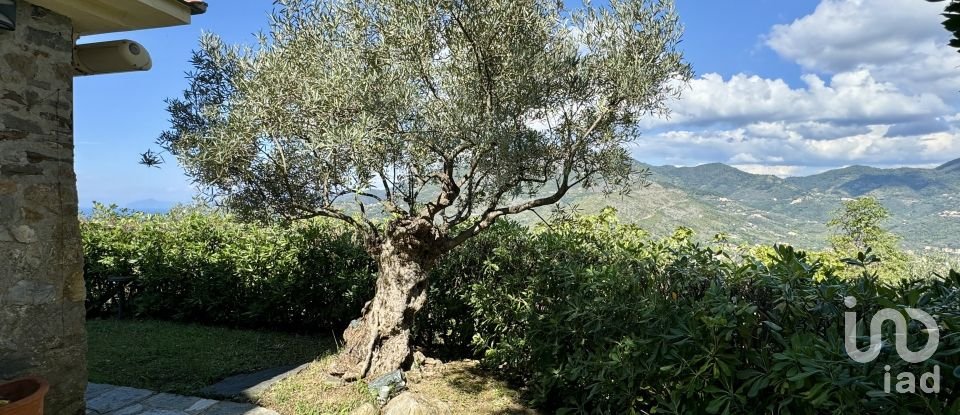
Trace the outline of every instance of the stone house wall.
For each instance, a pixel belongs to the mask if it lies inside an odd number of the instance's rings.
[[[69,19],[21,0],[17,0],[17,27],[15,31],[0,31],[0,381],[29,374],[40,375],[50,381],[51,389],[46,401],[48,414],[71,415],[84,413],[83,395],[86,383],[85,292],[82,274],[82,253],[79,233],[76,185],[73,163],[72,70],[73,30]]]

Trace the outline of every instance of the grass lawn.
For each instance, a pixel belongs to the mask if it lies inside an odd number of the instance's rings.
[[[332,353],[334,344],[331,337],[307,336],[249,330],[240,330],[154,321],[116,320],[89,320],[87,324],[89,349],[88,354],[89,379],[93,382],[128,386],[196,396],[198,390],[231,375],[259,370],[271,367],[306,362],[325,357]]]

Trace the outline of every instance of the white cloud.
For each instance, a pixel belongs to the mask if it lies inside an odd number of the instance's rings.
[[[782,56],[794,60],[807,69],[837,72],[850,70],[864,64],[882,64],[898,61],[913,53],[917,43],[943,36],[947,33],[938,23],[944,5],[912,0],[823,0],[812,14],[799,18],[789,24],[773,26],[766,43]]]
[[[929,93],[907,94],[900,91],[895,84],[875,80],[867,69],[835,74],[826,82],[815,74],[803,75],[806,88],[791,88],[784,80],[762,78],[755,75],[736,74],[726,81],[722,76],[712,73],[693,80],[681,99],[671,104],[672,115],[669,120],[656,122],[662,124],[700,124],[722,123],[743,124],[761,121],[836,122],[847,124],[890,123],[923,119],[951,112],[950,108],[937,96]]]
[[[634,156],[641,160],[662,160],[667,164],[693,165],[718,161],[727,163],[746,171],[768,174],[783,175],[804,174],[854,164],[862,164],[888,167],[937,165],[960,154],[960,143],[955,132],[946,132],[894,137],[887,136],[888,125],[876,125],[868,128],[868,132],[827,140],[806,138],[793,134],[786,138],[774,136],[757,136],[750,133],[748,128],[737,128],[725,130],[682,130],[665,132],[646,137],[634,143],[632,150]]]
[[[766,38],[766,44],[783,57],[795,61],[807,70],[829,73],[837,73],[867,69],[879,80],[897,82],[902,90],[913,92],[927,92],[941,95],[956,94],[960,86],[960,55],[946,44],[950,35],[941,25],[944,3],[933,3],[917,0],[823,0],[815,11],[788,24],[774,26]]]
[[[760,161],[757,157],[752,154],[748,153],[738,153],[731,157],[729,161],[732,163],[756,163]]]
[[[745,164],[733,164],[732,166],[738,169],[752,174],[771,175],[782,177],[794,176],[802,174],[807,170],[804,166],[780,165]]]

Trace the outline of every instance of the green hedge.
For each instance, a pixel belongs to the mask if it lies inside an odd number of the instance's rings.
[[[92,316],[114,314],[116,304],[104,301],[113,295],[109,278],[117,276],[135,276],[129,307],[135,316],[221,325],[313,330],[339,328],[357,316],[363,305],[372,295],[374,264],[349,231],[337,224],[316,220],[290,227],[249,225],[200,209],[179,209],[165,215],[148,215],[99,206],[92,215],[80,221],[86,262],[85,273],[88,296],[88,314]]]
[[[960,413],[960,335],[960,274],[885,282],[868,275],[851,280],[836,276],[839,264],[783,246],[764,250],[761,259],[746,249],[695,244],[686,228],[663,240],[653,238],[637,227],[618,223],[612,211],[593,217],[561,218],[532,231],[505,221],[446,256],[432,272],[428,305],[418,317],[416,342],[444,358],[481,357],[485,365],[528,388],[529,397],[543,409],[560,413],[757,413],[812,414],[829,413]],[[219,216],[188,211],[157,217],[102,211],[83,224],[91,299],[101,294],[105,275],[126,274],[138,276],[134,304],[139,315],[215,323],[339,329],[358,312],[363,301],[371,296],[373,265],[347,230],[322,221],[289,228],[245,226]],[[881,308],[915,307],[928,311],[941,322],[940,349],[932,361],[913,365],[902,362],[888,343],[875,363],[859,364],[847,357],[843,344],[843,298],[856,297],[861,327]],[[899,372],[928,373],[934,364],[941,366],[940,394],[883,394],[884,365],[891,365],[894,385]],[[924,345],[927,337],[912,325],[909,339],[913,351]]]

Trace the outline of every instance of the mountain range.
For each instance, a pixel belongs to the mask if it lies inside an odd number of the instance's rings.
[[[653,166],[637,162],[638,166],[650,169],[649,186],[635,188],[626,196],[610,196],[588,189],[575,189],[562,202],[576,207],[582,212],[596,212],[608,205],[617,208],[621,221],[636,223],[654,234],[667,234],[679,226],[691,227],[704,239],[723,232],[730,241],[748,243],[787,243],[810,249],[826,248],[829,231],[826,224],[845,200],[865,196],[876,197],[892,214],[885,226],[902,237],[902,247],[914,251],[946,250],[960,253],[960,158],[932,169],[914,168],[885,169],[863,166],[852,166],[803,177],[783,177],[747,173],[728,165],[715,163],[691,167]],[[538,219],[531,214],[521,220],[531,222]]]
[[[725,164],[714,163],[691,167],[657,166],[636,162],[637,167],[649,170],[648,186],[636,186],[626,196],[606,195],[597,190],[579,188],[571,190],[561,203],[584,213],[595,213],[608,206],[616,208],[621,221],[636,224],[655,235],[668,235],[681,225],[690,228],[704,241],[722,232],[731,242],[753,244],[787,243],[809,249],[822,249],[828,246],[829,229],[825,225],[845,200],[865,196],[876,197],[891,213],[886,227],[900,236],[904,248],[913,251],[945,251],[960,253],[960,158],[932,169],[914,168],[885,169],[865,166],[852,166],[803,177],[782,177],[749,173]],[[151,199],[129,203],[126,208],[152,213],[163,213],[175,204]],[[540,216],[528,213],[520,215],[515,219],[527,224],[539,222],[548,211],[542,209]]]

